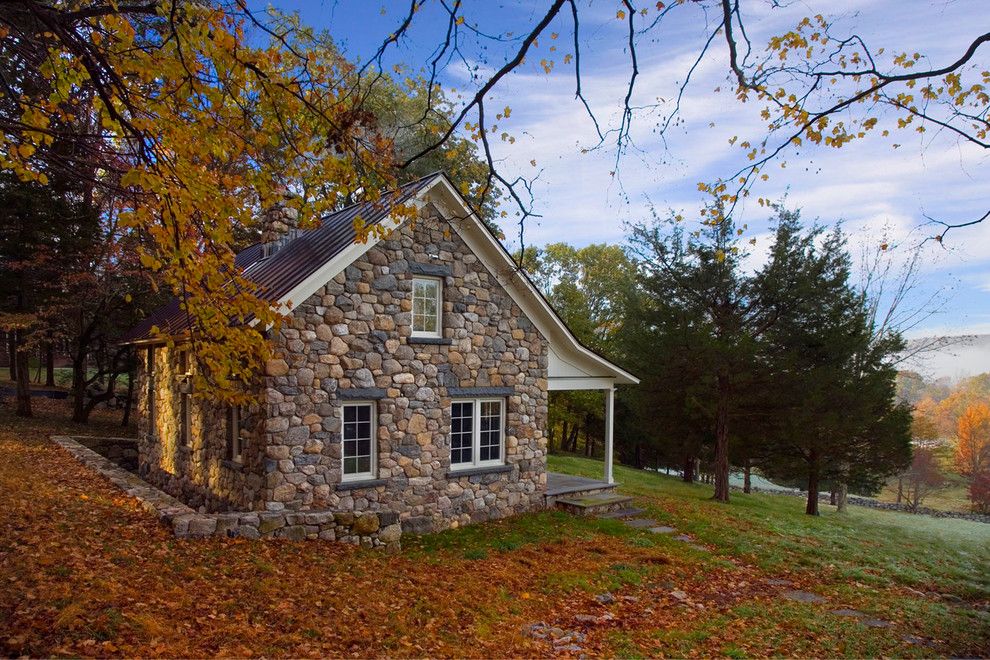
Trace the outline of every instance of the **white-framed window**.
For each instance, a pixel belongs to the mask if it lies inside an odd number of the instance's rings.
[[[451,428],[450,432],[451,466],[453,470],[501,464],[504,462],[504,417],[505,405],[503,399],[465,399],[453,401],[451,405]]]
[[[441,317],[442,311],[442,283],[439,278],[425,277],[417,277],[413,279],[412,302],[412,335],[419,337],[440,337],[442,333]]]
[[[342,404],[342,480],[347,481],[375,478],[377,461],[376,420],[375,404],[370,402],[355,402]]]
[[[228,410],[226,430],[227,434],[227,448],[228,458],[233,461],[238,463],[242,462],[243,448],[243,442],[240,433],[241,411],[240,406],[229,406]]]

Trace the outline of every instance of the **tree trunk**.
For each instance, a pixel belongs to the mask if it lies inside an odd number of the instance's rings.
[[[751,493],[751,468],[750,459],[746,458],[744,465],[744,483],[743,492],[747,494]]]
[[[728,420],[729,388],[728,377],[724,374],[719,374],[716,408],[715,436],[714,491],[713,500],[729,503],[729,435]]]
[[[8,364],[9,376],[11,381],[16,382],[17,378],[16,372],[17,348],[16,332],[10,329],[7,333]]]
[[[73,404],[73,412],[72,421],[83,423],[86,421],[85,404],[86,370],[86,353],[81,349],[73,358],[72,388]]]
[[[23,417],[32,417],[31,395],[30,388],[29,356],[27,351],[23,350],[17,350],[15,356],[16,374],[17,378],[16,385],[16,397],[17,401],[16,410],[16,415]],[[20,331],[18,331],[17,343],[20,344]]]
[[[844,513],[847,507],[847,502],[848,488],[846,483],[843,482],[839,484],[837,500],[836,499],[837,512]]]
[[[836,503],[836,498],[837,494],[836,492],[836,488],[833,486],[830,490],[830,505],[835,507]]]
[[[896,502],[899,506],[902,502],[903,496],[903,476],[899,476],[898,480],[897,497]]]
[[[45,345],[46,378],[45,383],[45,387],[55,387],[54,370],[55,351],[53,342],[50,339]]]
[[[811,457],[808,462],[809,463],[808,484],[808,495],[806,509],[806,515],[819,515],[818,501],[819,489],[819,471],[818,456],[816,451],[812,451]]]
[[[683,466],[682,475],[682,481],[689,483],[693,483],[695,478],[694,463],[694,458],[686,454]]]

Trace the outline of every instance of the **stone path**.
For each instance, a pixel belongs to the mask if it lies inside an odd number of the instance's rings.
[[[641,517],[638,514],[620,518],[625,525],[634,529],[644,529],[654,534],[675,534],[676,528],[669,526],[660,524],[655,520],[649,518]],[[693,538],[687,534],[682,533],[672,536],[674,540],[686,543],[689,547],[700,552],[711,552],[710,549],[695,542]],[[598,517],[601,518],[612,518],[616,517],[614,514],[610,515],[606,514]]]

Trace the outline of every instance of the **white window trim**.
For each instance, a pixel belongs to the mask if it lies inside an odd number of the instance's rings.
[[[413,283],[410,298],[412,303],[410,325],[412,337],[442,338],[443,298],[443,291],[444,283],[442,278],[427,276],[417,276],[413,277]],[[424,331],[415,329],[415,284],[417,280],[424,281],[432,281],[437,283],[436,327],[436,332]]]
[[[340,465],[341,483],[363,481],[377,478],[378,452],[377,401],[348,401],[340,406],[340,415],[341,423],[340,432],[341,454]],[[348,474],[344,473],[344,463],[345,459],[344,448],[344,432],[345,408],[358,406],[369,406],[371,411],[370,420],[371,437],[370,442],[370,462],[371,470],[367,472]]]
[[[456,463],[450,462],[450,472],[465,471],[479,468],[505,465],[505,434],[506,398],[488,397],[485,398],[454,398],[451,403],[464,403],[469,402],[473,403],[472,438],[472,462]],[[481,408],[483,403],[492,403],[492,402],[500,404],[499,451],[499,459],[480,460],[481,438]],[[448,444],[450,441],[450,433],[448,433]]]

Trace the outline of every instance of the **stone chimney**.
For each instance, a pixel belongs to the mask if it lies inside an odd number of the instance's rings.
[[[288,193],[283,193],[284,199],[269,207],[261,213],[260,219],[262,232],[261,241],[264,247],[264,256],[270,256],[296,236],[298,229],[298,211],[287,204],[288,200],[292,199],[292,195]]]

